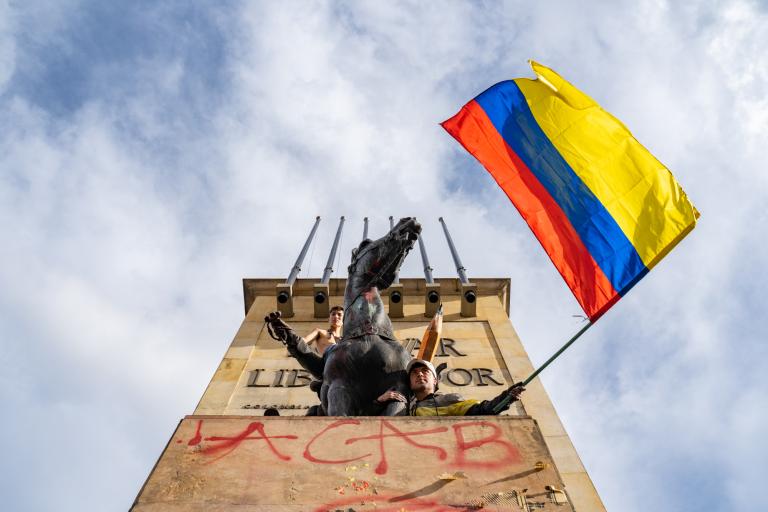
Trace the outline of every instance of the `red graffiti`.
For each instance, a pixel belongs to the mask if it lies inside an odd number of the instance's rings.
[[[452,454],[451,467],[493,469],[519,463],[523,458],[515,445],[503,438],[503,430],[494,423],[486,421],[465,421],[452,424],[453,437],[438,436],[450,430],[446,427],[440,427],[408,431],[399,430],[396,421],[382,419],[378,421],[378,433],[360,436],[347,435],[338,440],[338,435],[329,439],[327,434],[343,427],[359,429],[362,421],[354,419],[340,419],[327,425],[304,444],[302,456],[309,462],[319,464],[345,464],[373,456],[372,451],[349,455],[345,453],[347,458],[324,458],[317,454],[317,447],[325,448],[326,453],[336,446],[350,445],[367,441],[377,443],[379,460],[374,470],[376,474],[382,475],[388,472],[387,446],[392,449],[391,442],[403,442],[417,449],[430,451],[440,461],[447,461]],[[209,436],[203,438],[201,432],[203,420],[198,420],[195,436],[188,441],[187,446],[198,446],[202,440],[206,441],[199,453],[216,457],[206,463],[213,463],[228,455],[246,441],[261,440],[278,460],[289,461],[293,458],[279,449],[272,440],[279,439],[294,441],[300,438],[295,435],[267,435],[263,422],[250,422],[243,431],[231,436]],[[481,438],[472,440],[472,429],[482,429],[488,428],[492,431]],[[437,444],[427,444],[416,440],[416,436],[436,436],[430,439]],[[473,450],[492,445],[493,450],[482,450],[482,460],[477,452],[471,457]],[[280,423],[266,423],[272,428]],[[373,422],[366,422],[368,431]],[[281,447],[291,449],[290,445]],[[493,458],[487,457],[490,452]]]
[[[479,468],[496,468],[521,461],[521,456],[518,449],[513,445],[507,441],[501,438],[502,432],[498,425],[484,421],[477,421],[475,422],[467,422],[456,424],[452,426],[456,438],[457,450],[454,464],[459,467],[466,468],[476,467]],[[495,461],[470,461],[466,459],[466,453],[470,450],[488,444],[493,444],[502,448],[506,453],[506,457],[503,456]],[[463,430],[474,426],[486,426],[492,428],[493,432],[490,436],[473,441],[467,442],[464,437]]]
[[[326,427],[313,437],[306,446],[303,454],[304,458],[312,462],[327,464],[342,464],[355,461],[371,455],[370,453],[365,454],[358,457],[347,459],[335,460],[319,459],[312,455],[310,450],[315,441],[328,431],[339,427],[343,425],[359,425],[361,421],[355,420],[339,420]]]
[[[379,440],[380,461],[375,470],[376,474],[386,474],[388,467],[384,442],[384,438],[393,437],[404,440],[409,444],[418,448],[425,449],[435,450],[440,461],[447,459],[447,452],[442,447],[420,444],[409,437],[420,435],[433,434],[447,431],[447,428],[442,427],[426,430],[422,430],[410,432],[403,432],[396,428],[393,424],[386,420],[381,420],[379,434],[347,439],[344,444],[349,445],[362,440]],[[391,434],[384,434],[384,426],[394,432]]]
[[[376,505],[375,511],[380,512],[400,512],[404,510],[411,512],[456,512],[462,510],[474,510],[470,507],[452,506],[440,504],[433,500],[418,498],[414,498],[404,501],[398,501],[396,504],[388,506],[382,506],[397,496],[378,495],[373,496],[353,496],[342,498],[315,508],[313,512],[334,512],[348,505],[359,504],[369,505],[370,504]]]
[[[198,420],[196,431],[194,437],[189,440],[188,445],[189,446],[193,446],[198,444],[202,441],[201,430],[203,420]]]
[[[282,460],[287,461],[291,460],[290,456],[280,453],[270,440],[273,439],[297,439],[296,435],[272,436],[267,436],[265,432],[263,423],[259,422],[252,422],[243,431],[236,435],[231,437],[214,436],[206,437],[205,441],[222,442],[215,445],[209,445],[202,450],[202,453],[209,455],[225,452],[211,462],[214,462],[229,454],[241,444],[244,440],[265,440],[272,453]],[[254,432],[260,433],[260,437],[248,437]]]

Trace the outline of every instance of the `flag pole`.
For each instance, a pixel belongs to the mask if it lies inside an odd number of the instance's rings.
[[[558,357],[568,348],[583,334],[594,324],[590,320],[581,330],[580,330],[566,343],[544,363],[523,381],[518,385],[524,387],[540,374],[544,369]],[[495,407],[493,412],[497,414],[503,410],[511,400],[512,396],[508,396]]]

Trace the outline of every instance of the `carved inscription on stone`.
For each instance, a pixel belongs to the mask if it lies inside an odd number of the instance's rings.
[[[250,371],[246,387],[261,388],[292,388],[308,386],[312,379],[311,374],[303,369],[291,369],[287,368],[271,370],[266,370],[262,368],[257,368]],[[442,373],[440,381],[457,387],[472,386],[504,386],[504,379],[489,368],[471,368],[457,367],[448,369]],[[436,357],[467,357],[466,353],[461,352],[457,340],[450,338],[440,338],[439,346]],[[415,341],[413,349],[414,354],[418,352],[420,340],[407,338],[403,342]]]
[[[303,387],[309,385],[312,379],[311,374],[303,369],[280,369],[267,371],[263,369],[255,369],[250,371],[247,387]]]

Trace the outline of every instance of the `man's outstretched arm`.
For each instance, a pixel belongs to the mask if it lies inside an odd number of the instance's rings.
[[[497,397],[490,400],[483,401],[472,406],[466,413],[466,415],[493,415],[498,414],[508,409],[510,405],[519,399],[519,395],[525,390],[520,383],[518,383],[501,392]],[[499,410],[495,412],[495,408],[509,398],[511,399]]]

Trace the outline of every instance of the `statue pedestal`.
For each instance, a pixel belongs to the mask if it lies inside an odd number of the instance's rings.
[[[442,510],[453,507],[519,509],[518,503],[539,508],[574,511],[536,422],[529,417],[486,416],[482,417],[365,417],[343,418],[290,417],[187,416],[178,426],[132,508],[134,512],[231,510],[330,511],[339,510]]]

